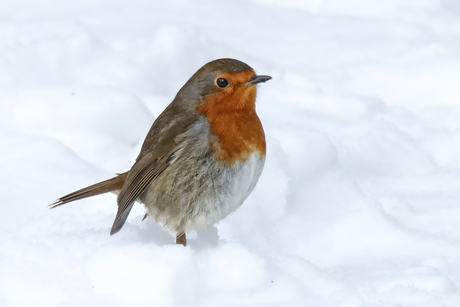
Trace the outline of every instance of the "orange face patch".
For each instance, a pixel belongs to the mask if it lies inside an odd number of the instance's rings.
[[[227,164],[232,165],[237,161],[246,161],[252,152],[257,151],[262,154],[265,154],[266,146],[263,128],[255,110],[256,90],[256,85],[249,86],[247,83],[256,73],[250,69],[245,71],[231,74],[225,73],[219,74],[216,79],[221,78],[226,78],[229,82],[228,86],[224,88],[219,88],[216,83],[216,92],[206,96],[203,102],[197,105],[196,109],[207,119],[210,124],[210,147],[213,152],[216,159]]]

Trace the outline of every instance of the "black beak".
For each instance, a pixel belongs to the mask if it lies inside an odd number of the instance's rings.
[[[247,82],[248,85],[251,86],[256,84],[265,82],[271,79],[272,79],[272,77],[267,75],[255,75],[251,77],[250,81]]]

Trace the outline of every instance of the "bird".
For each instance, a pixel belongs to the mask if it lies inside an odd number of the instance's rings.
[[[86,187],[57,199],[49,207],[54,208],[73,201],[109,192],[117,194],[117,212],[109,235],[115,235],[123,226],[135,202],[141,202],[145,207],[146,211],[144,219],[148,216],[165,229],[176,234],[176,244],[187,245],[186,233],[213,225],[238,209],[253,190],[263,170],[266,153],[266,142],[264,130],[255,108],[257,85],[273,78],[267,75],[259,75],[247,64],[239,60],[228,58],[221,58],[209,62],[196,71],[177,93],[174,99],[155,120],[146,136],[139,154],[130,170],[107,180]]]

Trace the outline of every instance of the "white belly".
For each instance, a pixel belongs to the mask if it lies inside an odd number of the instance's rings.
[[[145,204],[149,216],[169,230],[179,233],[200,229],[219,221],[238,208],[253,190],[262,172],[265,158],[258,152],[253,152],[245,162],[238,161],[230,167],[215,160],[213,154],[209,152],[208,142],[196,141],[197,137],[207,139],[206,126],[198,125],[193,128],[194,137],[188,137],[182,148],[178,151],[169,167],[157,178],[151,184],[147,190],[140,198],[141,202]]]

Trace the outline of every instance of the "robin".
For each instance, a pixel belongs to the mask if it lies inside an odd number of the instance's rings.
[[[238,60],[225,58],[208,62],[192,76],[179,91],[174,99],[154,122],[145,139],[139,155],[130,170],[115,177],[81,189],[60,198],[49,206],[53,208],[76,200],[109,192],[117,193],[118,210],[110,234],[115,234],[122,228],[135,201],[143,203],[146,208],[146,216],[151,217],[166,229],[176,233],[176,243],[186,246],[186,233],[212,225],[219,221],[238,208],[253,190],[261,174],[265,162],[266,144],[264,131],[255,109],[256,85],[272,78],[266,75],[257,75],[251,67]]]

